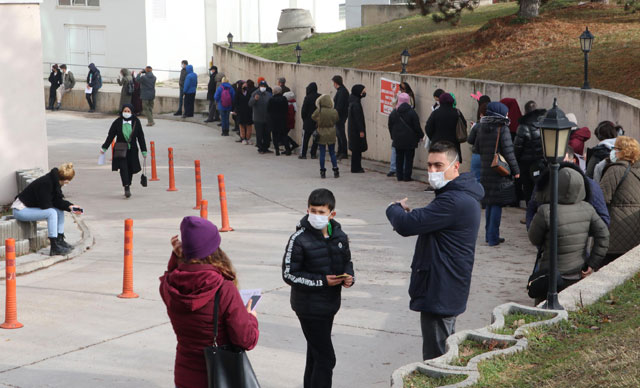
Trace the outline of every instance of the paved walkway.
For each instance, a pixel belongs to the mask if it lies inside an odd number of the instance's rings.
[[[428,204],[434,194],[424,192],[422,182],[400,183],[380,173],[351,174],[343,163],[341,179],[319,180],[317,160],[299,160],[294,156],[258,155],[254,147],[236,144],[233,137],[220,137],[218,127],[158,119],[155,127],[145,129],[146,139],[156,141],[160,182],[149,182],[149,187],[142,188],[136,175],[130,200],[123,197],[118,174],[110,171],[110,166],[97,166],[98,150],[114,117],[58,112],[47,114],[50,166],[73,160],[77,169],[76,179],[64,190],[69,199],[85,208],[84,218],[96,239],[96,245],[81,257],[18,278],[19,319],[26,327],[15,331],[0,330],[0,387],[64,387],[172,387],[175,338],[158,291],[158,277],[164,272],[170,252],[169,237],[179,233],[179,222],[184,215],[195,215],[193,159],[202,161],[204,199],[208,199],[210,220],[220,222],[216,174],[225,173],[231,224],[237,230],[222,235],[222,246],[234,262],[242,288],[262,288],[266,294],[257,310],[261,333],[258,347],[248,354],[264,388],[301,387],[305,358],[305,342],[298,323],[289,305],[289,288],[281,279],[281,262],[286,242],[305,211],[308,192],[322,186],[332,189],[337,197],[337,217],[350,237],[358,282],[354,288],[344,291],[342,308],[337,316],[333,334],[338,362],[334,375],[334,387],[388,387],[391,372],[401,365],[420,360],[421,344],[418,313],[409,311],[407,290],[415,238],[402,238],[392,231],[383,212],[390,201],[408,196],[412,207]],[[505,209],[502,231],[507,243],[490,249],[480,233],[468,310],[458,319],[458,330],[488,325],[492,307],[508,301],[531,304],[523,288],[536,254],[518,221],[524,214],[521,210]],[[139,299],[125,300],[116,297],[122,286],[123,219],[134,218],[134,280]],[[178,192],[167,192],[166,147],[174,147]],[[4,299],[4,282],[0,282],[0,298]]]

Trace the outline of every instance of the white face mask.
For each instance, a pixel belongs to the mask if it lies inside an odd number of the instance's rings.
[[[611,149],[610,154],[610,159],[612,163],[616,163],[618,160],[616,152],[618,152],[615,149]]]
[[[131,118],[132,114],[128,112],[123,112],[122,117],[123,115],[123,118],[127,119]]]
[[[429,172],[428,175],[429,184],[435,189],[440,189],[450,182],[450,180],[445,180],[444,174],[457,160],[457,156],[451,163],[444,171],[440,172]]]
[[[267,89],[266,88],[266,87],[261,87],[259,88],[260,92],[264,93]]]
[[[312,227],[318,230],[323,230],[328,225],[329,221],[329,217],[315,214],[309,214],[308,219],[308,220]]]

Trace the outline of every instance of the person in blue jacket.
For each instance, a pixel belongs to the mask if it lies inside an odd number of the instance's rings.
[[[184,94],[184,105],[185,109],[182,118],[193,117],[194,113],[194,109],[196,93],[197,83],[197,74],[193,70],[193,65],[187,65],[185,69],[186,69],[186,76],[184,82],[183,90]]]
[[[229,117],[230,113],[233,108],[233,103],[235,95],[235,91],[234,89],[226,77],[222,77],[222,84],[218,87],[214,96],[217,106],[218,112],[219,110],[221,116],[222,136],[229,136]]]
[[[411,266],[412,270],[409,288],[411,310],[420,312],[421,327],[423,338],[423,361],[444,355],[446,339],[455,332],[456,317],[465,311],[469,293],[474,261],[476,243],[481,219],[481,208],[480,201],[484,196],[484,190],[472,173],[459,173],[460,163],[456,145],[447,141],[441,141],[431,145],[428,158],[429,184],[435,189],[435,199],[425,207],[412,210],[406,204],[407,198],[389,205],[386,211],[387,217],[396,232],[405,237],[418,235],[416,246]]]

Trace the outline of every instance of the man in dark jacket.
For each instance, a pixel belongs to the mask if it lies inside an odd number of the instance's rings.
[[[418,235],[414,256],[411,266],[412,270],[409,288],[410,302],[410,310],[421,312],[421,326],[423,338],[423,361],[444,355],[446,339],[455,332],[456,317],[465,311],[469,292],[481,214],[480,201],[484,195],[484,190],[471,173],[460,174],[457,149],[452,142],[439,142],[431,145],[428,158],[429,182],[435,189],[435,198],[427,207],[411,210],[406,204],[407,198],[389,205],[386,211],[387,217],[396,232],[404,237]]]
[[[91,113],[95,111],[97,102],[97,95],[98,91],[102,86],[102,81],[100,72],[94,63],[90,63],[88,67],[89,67],[89,72],[87,76],[87,87],[85,90],[85,96],[90,108],[89,112]]]
[[[278,86],[280,86],[283,95],[286,93],[292,91],[286,85],[286,80],[284,77],[280,77],[278,80]]]
[[[415,151],[419,142],[424,136],[421,127],[418,115],[409,103],[411,97],[406,93],[400,93],[398,96],[398,107],[391,112],[388,121],[388,126],[392,140],[392,145],[396,151],[396,175],[398,181],[411,181]]]
[[[366,123],[363,108],[361,103],[361,99],[366,97],[366,86],[359,84],[352,86],[352,92],[349,98],[349,106],[348,115],[349,119],[348,128],[349,148],[352,152],[351,169],[351,173],[364,173],[361,163],[362,153],[366,152],[368,148],[366,133]]]
[[[258,89],[253,92],[249,101],[249,105],[252,109],[254,126],[256,130],[256,140],[259,154],[270,153],[269,147],[271,142],[271,137],[268,125],[269,120],[268,107],[268,103],[272,96],[270,92],[267,89],[268,86],[265,80],[260,80]]]
[[[219,115],[214,97],[217,89],[217,80],[218,70],[217,66],[211,66],[209,70],[210,78],[208,83],[207,92],[207,99],[209,102],[209,111],[208,118],[203,122],[207,123],[212,122],[219,119]]]
[[[439,107],[432,112],[426,124],[425,131],[431,142],[434,143],[441,141],[447,141],[454,144],[460,158],[459,162],[462,162],[460,146],[457,140],[456,133],[456,128],[459,120],[461,117],[466,128],[466,120],[460,111],[453,107],[454,100],[450,93],[442,93],[439,98]]]
[[[307,358],[304,376],[304,387],[331,387],[332,373],[336,363],[336,359],[331,337],[333,321],[341,305],[341,286],[349,289],[354,283],[354,271],[350,253],[348,236],[343,232],[339,223],[335,221],[335,198],[332,192],[326,189],[317,189],[312,192],[308,200],[308,215],[302,218],[294,233],[290,238],[283,258],[282,271],[284,281],[291,286],[290,305],[298,317],[307,343]]]
[[[531,168],[537,163],[543,160],[543,152],[541,134],[540,129],[533,125],[542,116],[546,113],[546,109],[537,109],[537,104],[533,101],[528,101],[525,105],[525,115],[519,118],[519,124],[514,141],[514,153],[518,162],[521,174],[520,181],[524,198],[527,203],[530,199],[533,191],[534,181],[531,172]]]
[[[184,84],[187,73],[186,72],[186,66],[188,65],[188,61],[186,60],[182,60],[181,64],[181,68],[179,82],[179,105],[178,109],[174,114],[174,116],[180,116],[182,115],[182,111],[184,95]]]
[[[291,155],[291,148],[289,143],[286,138],[287,130],[288,100],[283,95],[282,90],[280,86],[275,86],[273,89],[274,94],[269,101],[267,109],[272,127],[273,140],[276,156],[280,156],[280,151],[279,149],[280,145],[284,145],[285,149],[285,155]]]
[[[344,159],[348,159],[348,143],[345,131],[345,125],[348,117],[349,105],[349,93],[343,82],[342,76],[336,74],[332,79],[334,86],[337,91],[334,100],[334,107],[337,111],[340,119],[336,124],[336,131],[338,143],[338,160]]]
[[[317,84],[315,82],[311,82],[306,89],[306,94],[301,111],[301,117],[303,121],[303,143],[301,153],[298,159],[306,159],[309,140],[313,137],[313,141],[310,153],[312,159],[315,159],[318,146],[316,139],[313,135],[317,128],[317,123],[311,118],[316,109],[316,102],[320,95],[318,92]]]
[[[141,84],[141,98],[143,105],[143,114],[147,119],[147,126],[151,126],[155,125],[153,118],[153,111],[155,95],[155,90],[156,78],[152,71],[152,66],[147,66],[137,75],[136,80]]]

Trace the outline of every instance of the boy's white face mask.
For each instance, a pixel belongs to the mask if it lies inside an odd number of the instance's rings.
[[[329,221],[329,216],[325,216],[321,215],[313,214],[310,213],[308,219],[309,222],[313,228],[319,230],[323,230],[328,225]]]

